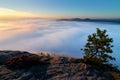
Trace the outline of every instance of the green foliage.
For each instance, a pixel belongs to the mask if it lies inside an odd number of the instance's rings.
[[[105,33],[108,31],[104,30],[99,30],[101,29],[97,28],[97,32],[92,34],[93,35],[89,35],[88,38],[87,42],[84,48],[85,49],[80,49],[84,51],[84,59],[87,63],[87,61],[91,63],[92,61],[95,65],[95,62],[97,64],[98,63],[102,64],[103,63],[107,63],[111,60],[115,60],[115,58],[114,58],[107,53],[112,53],[113,52],[112,49],[113,45],[110,44],[113,42],[113,39],[108,37],[109,36]]]

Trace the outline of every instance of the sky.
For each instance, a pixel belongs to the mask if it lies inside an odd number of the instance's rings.
[[[6,18],[6,16],[10,18],[11,17],[15,16],[15,18],[18,17],[33,17],[50,18],[72,18],[76,17],[83,18],[120,18],[120,0],[0,0],[0,18]]]

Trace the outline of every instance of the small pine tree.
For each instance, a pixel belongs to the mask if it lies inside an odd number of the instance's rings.
[[[113,52],[111,48],[114,46],[110,44],[113,42],[113,39],[108,37],[109,36],[105,33],[108,31],[104,30],[103,31],[98,28],[97,27],[97,32],[92,34],[93,35],[89,35],[88,38],[87,42],[84,49],[80,49],[84,51],[84,60],[89,62],[90,61],[96,63],[106,63],[110,61],[111,60],[115,60],[115,58],[114,58],[107,53],[112,53]]]

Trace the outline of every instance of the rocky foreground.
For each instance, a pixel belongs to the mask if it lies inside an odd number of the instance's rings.
[[[79,61],[76,60],[78,59],[71,58],[69,57],[59,56],[52,54],[48,54],[40,53],[36,55],[28,52],[16,51],[0,51],[0,80],[120,80],[120,75],[119,71],[100,71],[92,67],[92,65],[89,65]]]

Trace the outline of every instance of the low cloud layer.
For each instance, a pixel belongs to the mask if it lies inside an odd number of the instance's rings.
[[[81,57],[82,55],[80,49],[83,48],[86,42],[87,38],[88,35],[96,31],[97,26],[98,27],[101,29],[107,29],[108,33],[110,37],[113,37],[114,41],[113,45],[114,45],[113,51],[114,49],[114,55],[117,59],[118,62],[120,59],[116,56],[120,56],[119,52],[120,52],[119,48],[120,48],[119,44],[120,38],[120,34],[119,36],[120,30],[120,25],[114,24],[109,24],[95,23],[77,22],[58,21],[53,20],[39,19],[31,19],[29,20],[24,20],[10,21],[0,22],[0,49],[3,50],[20,50],[34,52],[40,52],[42,51],[68,55],[75,57]],[[116,62],[116,63],[120,65],[120,64]]]

